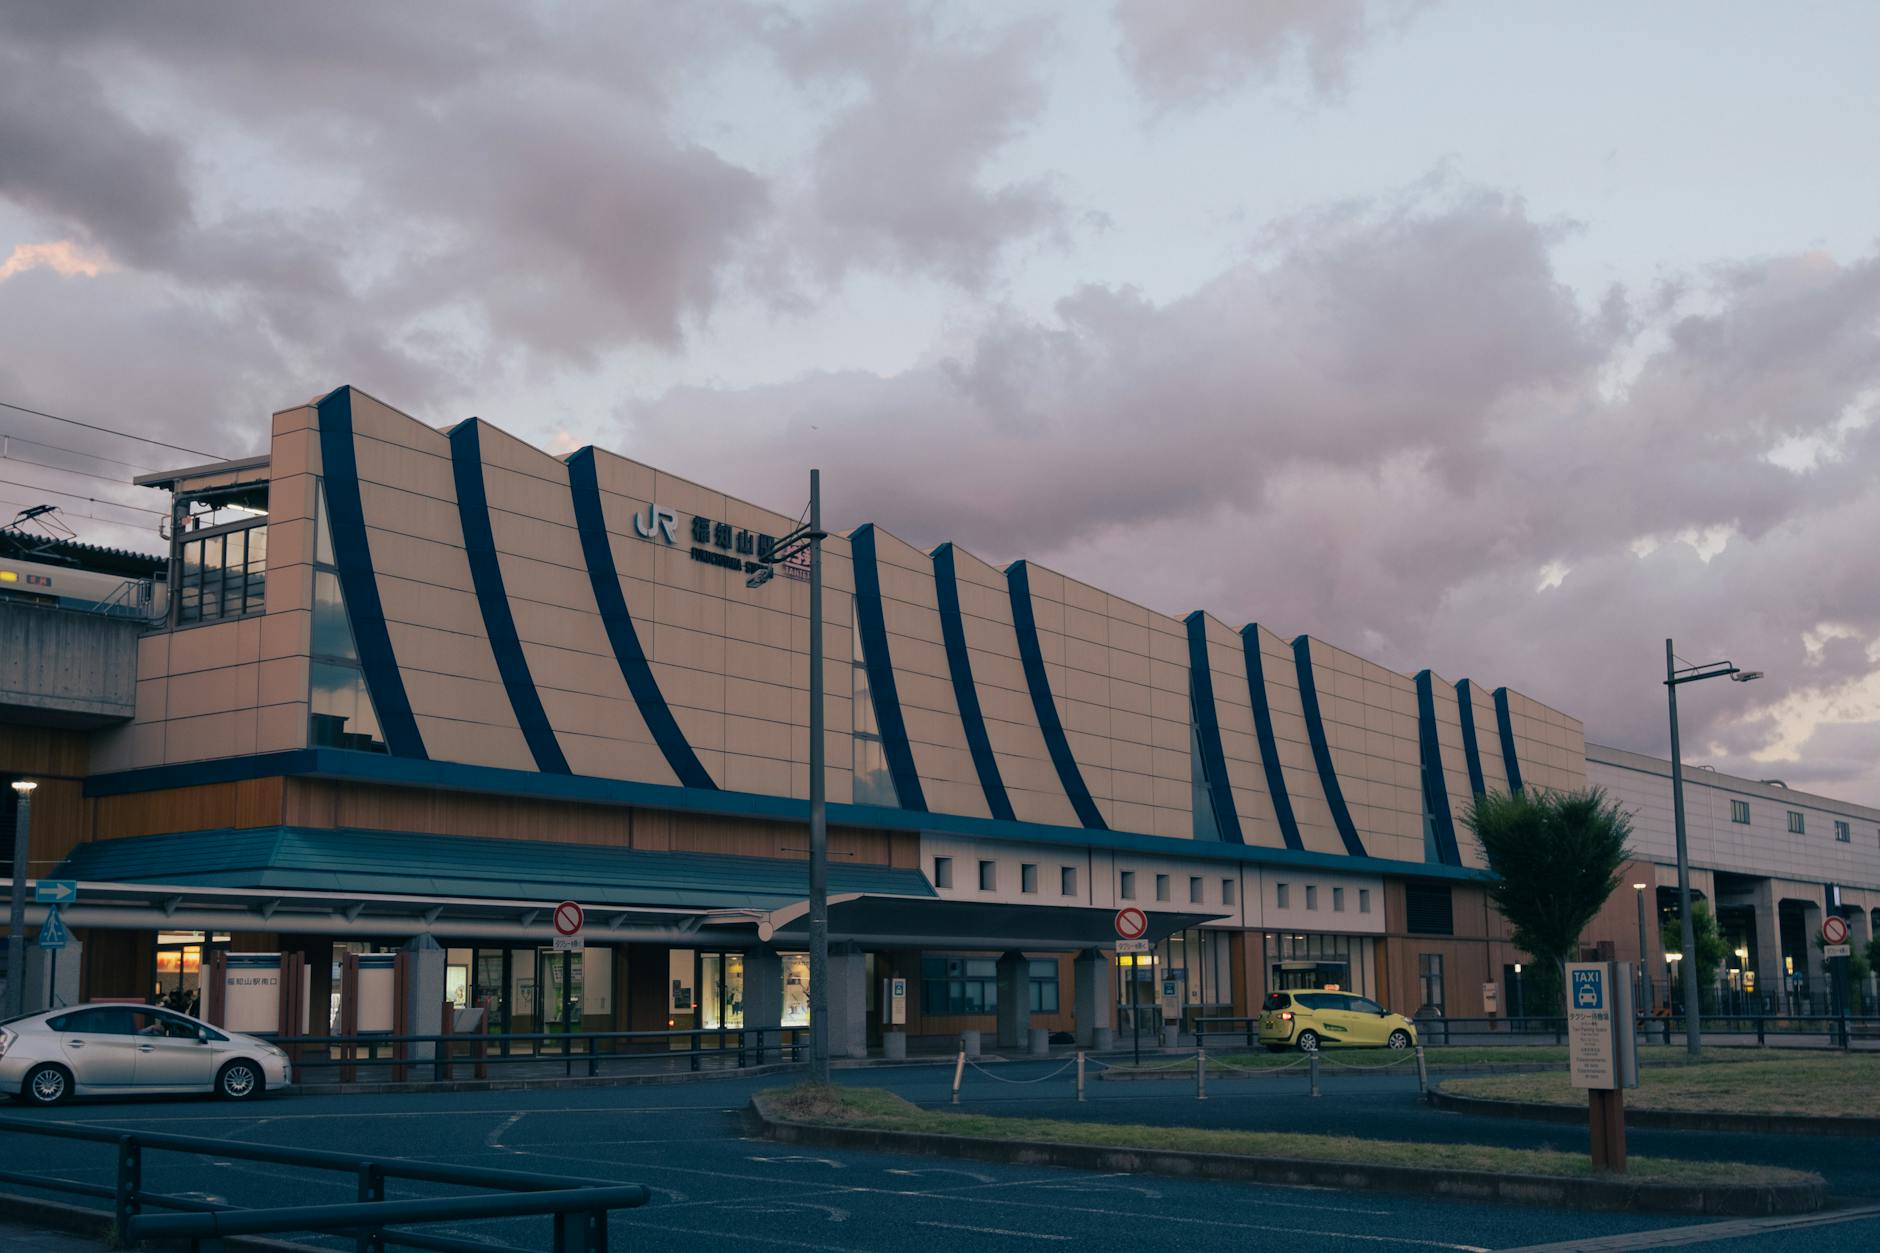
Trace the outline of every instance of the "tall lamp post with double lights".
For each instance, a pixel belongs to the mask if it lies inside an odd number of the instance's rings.
[[[12,867],[10,877],[9,927],[7,941],[7,990],[5,1011],[7,1018],[15,1017],[25,1012],[25,925],[26,887],[29,870],[30,826],[31,797],[37,785],[34,781],[21,780],[11,783],[16,799]]]
[[[807,551],[809,558],[809,816],[810,838],[808,913],[810,940],[809,1009],[811,1033],[810,1081],[828,1084],[830,1071],[828,999],[828,925],[825,778],[822,582],[822,541],[827,537],[820,524],[820,470],[811,468],[807,521],[776,541],[770,552],[759,557],[762,567],[747,579],[747,587],[757,588],[772,579],[776,567]]]
[[[1693,960],[1679,963],[1683,997],[1687,1051],[1694,1058],[1701,1052],[1701,1030],[1695,954],[1697,950],[1692,910],[1677,706],[1677,688],[1683,684],[1725,676],[1738,683],[1762,678],[1762,672],[1741,670],[1727,660],[1679,668],[1671,638],[1665,642],[1671,752],[1682,952]]]

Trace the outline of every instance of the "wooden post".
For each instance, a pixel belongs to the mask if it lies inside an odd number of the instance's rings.
[[[224,1026],[226,1018],[226,952],[221,949],[214,949],[209,952],[205,970],[199,967],[199,977],[203,985],[202,1008],[204,1021],[218,1027]]]
[[[1626,1173],[1626,1142],[1623,1089],[1588,1089],[1590,1157],[1595,1170],[1614,1173]]]
[[[410,955],[402,950],[395,954],[393,968],[393,1037],[402,1037],[410,1031],[407,994],[407,987],[410,976]],[[409,1054],[409,1046],[401,1039],[394,1046],[393,1082],[403,1082],[407,1076],[405,1062]]]

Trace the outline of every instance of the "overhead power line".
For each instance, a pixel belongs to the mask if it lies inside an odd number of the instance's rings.
[[[100,425],[86,422],[0,400],[0,407],[89,430],[132,440],[218,461],[229,460],[226,456]]]
[[[52,488],[39,484],[25,483],[12,480],[0,479],[0,484],[13,488],[118,508],[150,515],[162,519],[170,516],[167,512],[128,504],[107,498],[94,497]]]
[[[139,462],[130,462],[104,455],[100,453],[32,439],[11,431],[0,431],[0,450],[6,449],[12,444],[30,445],[36,448],[63,453],[93,461],[122,467],[128,470],[149,473],[162,468]],[[8,455],[1,451],[0,455]]]

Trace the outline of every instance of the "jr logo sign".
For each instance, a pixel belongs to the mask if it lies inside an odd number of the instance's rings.
[[[1604,1010],[1603,972],[1598,970],[1574,970],[1573,974],[1572,993],[1574,1010]]]
[[[676,511],[651,504],[647,508],[646,516],[634,515],[635,532],[643,538],[662,537],[667,544],[674,544],[676,540]]]

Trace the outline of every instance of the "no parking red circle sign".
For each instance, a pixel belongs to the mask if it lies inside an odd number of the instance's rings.
[[[1115,929],[1118,937],[1127,940],[1141,939],[1146,933],[1148,922],[1145,912],[1133,905],[1118,910],[1115,916]]]
[[[558,935],[572,937],[580,934],[584,923],[584,912],[578,902],[564,901],[556,907],[554,914],[554,928]]]
[[[1826,945],[1839,945],[1848,943],[1849,930],[1845,919],[1838,916],[1829,916],[1824,921],[1822,927],[1822,939]]]

